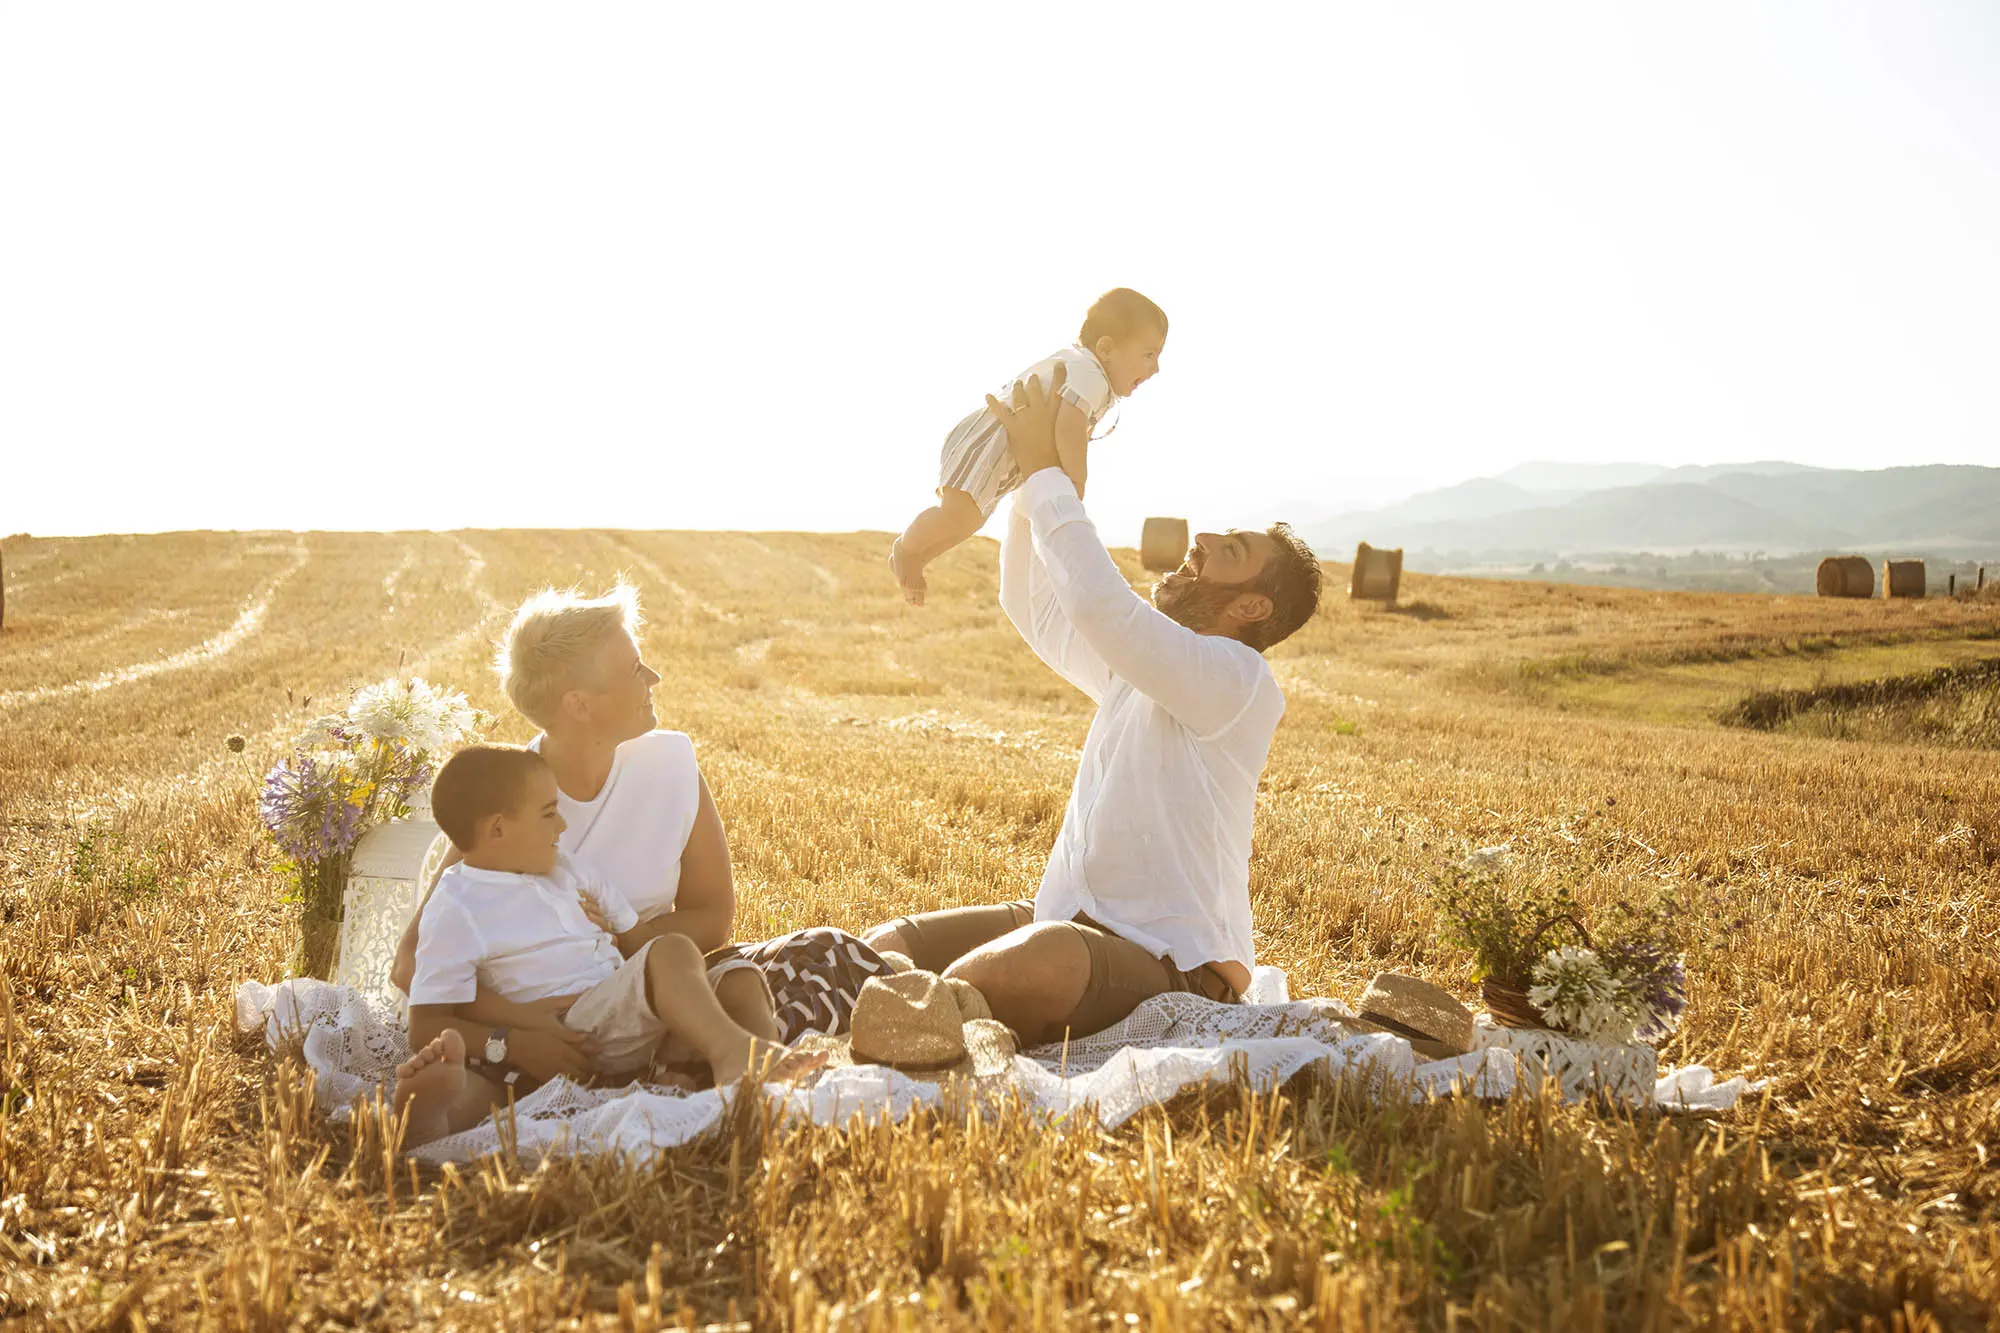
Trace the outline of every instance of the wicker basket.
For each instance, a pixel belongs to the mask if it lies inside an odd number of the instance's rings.
[[[1548,1028],[1540,1010],[1531,1003],[1526,991],[1488,978],[1481,982],[1482,997],[1489,1011],[1497,1022],[1506,1027],[1531,1030]]]
[[[1525,989],[1497,981],[1489,977],[1481,981],[1482,997],[1494,1019],[1503,1026],[1523,1030],[1550,1030],[1541,1010],[1531,1002]],[[1529,939],[1530,948],[1538,944],[1551,929],[1560,926],[1567,926],[1575,931],[1586,947],[1593,947],[1589,933],[1580,920],[1573,916],[1562,916],[1544,922]]]

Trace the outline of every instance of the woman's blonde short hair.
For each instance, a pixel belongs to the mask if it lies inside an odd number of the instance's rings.
[[[608,592],[588,599],[575,590],[547,589],[530,597],[515,614],[496,655],[496,666],[507,695],[521,714],[545,730],[559,714],[562,698],[572,688],[603,688],[599,654],[603,646],[623,633],[636,641],[643,624],[637,590],[622,581]]]

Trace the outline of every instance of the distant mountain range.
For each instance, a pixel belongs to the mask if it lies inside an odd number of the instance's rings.
[[[1469,557],[1557,558],[1582,553],[1765,552],[1775,554],[1841,549],[1872,555],[1901,551],[1955,554],[2000,552],[2000,468],[1959,465],[1929,465],[1865,471],[1815,468],[1782,462],[1671,468],[1637,463],[1582,465],[1536,462],[1500,474],[1421,494],[1384,508],[1339,514],[1301,528],[1323,553],[1338,560],[1357,541],[1460,560]]]

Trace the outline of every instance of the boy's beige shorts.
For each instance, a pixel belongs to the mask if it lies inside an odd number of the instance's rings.
[[[655,941],[649,940],[610,976],[580,996],[563,1015],[562,1020],[569,1029],[596,1037],[604,1047],[596,1059],[602,1072],[619,1075],[646,1071],[659,1044],[671,1031],[671,1024],[653,1013],[646,986],[646,962]],[[739,957],[727,957],[707,968],[707,978],[712,989],[725,974],[742,969],[758,970],[753,962]]]

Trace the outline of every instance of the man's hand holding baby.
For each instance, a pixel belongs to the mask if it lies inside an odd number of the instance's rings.
[[[987,408],[1004,429],[1014,462],[1023,479],[1047,468],[1061,466],[1056,440],[1056,421],[1061,392],[1067,377],[1066,367],[1058,363],[1051,374],[1051,382],[1046,392],[1034,376],[1015,383],[1011,406],[1004,405],[991,395],[986,396]]]

